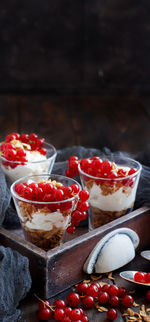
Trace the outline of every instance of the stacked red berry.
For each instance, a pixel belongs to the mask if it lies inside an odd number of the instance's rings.
[[[38,317],[42,320],[50,320],[51,318],[57,321],[68,322],[76,321],[87,322],[89,321],[88,317],[84,314],[84,312],[81,308],[77,307],[80,302],[80,296],[76,293],[69,293],[66,299],[66,302],[62,300],[57,300],[51,305],[48,301],[44,301],[40,300],[38,307],[39,311],[38,312]]]
[[[82,189],[81,192],[78,184],[73,184],[69,186],[65,186],[55,181],[54,182],[50,180],[51,181],[45,181],[28,183],[24,182],[16,184],[14,188],[16,193],[21,197],[30,201],[37,201],[36,206],[37,208],[41,208],[41,204],[37,204],[41,202],[46,203],[49,210],[54,211],[59,207],[60,211],[66,211],[72,209],[73,203],[74,201],[76,204],[76,210],[72,211],[71,216],[71,220],[70,224],[67,229],[67,233],[72,233],[75,231],[76,227],[80,222],[86,218],[89,205],[87,201],[89,197],[89,193]]]
[[[150,285],[150,272],[147,273],[143,272],[136,272],[134,275],[134,280],[139,283],[145,283],[145,284],[149,283]]]
[[[121,305],[125,308],[128,308],[132,306],[134,301],[132,296],[128,295],[126,289],[121,287],[118,287],[114,285],[105,285],[101,287],[99,283],[95,282],[88,284],[85,282],[80,282],[76,287],[76,292],[72,292],[68,294],[65,301],[60,299],[55,301],[51,307],[50,303],[47,301],[40,301],[39,306],[39,311],[38,315],[41,320],[51,319],[52,318],[57,321],[68,322],[76,321],[84,322],[88,322],[89,320],[87,316],[85,316],[83,309],[79,307],[79,305],[86,309],[90,309],[98,305],[102,306],[106,305],[107,309],[106,315],[108,320],[113,321],[117,318],[117,312],[115,308]],[[149,298],[149,294],[147,292],[147,299]]]
[[[134,185],[133,184],[133,180],[131,179],[126,181],[125,178],[132,175],[137,172],[137,170],[133,168],[131,168],[127,171],[126,172],[123,168],[117,167],[115,163],[108,160],[103,161],[100,157],[96,156],[90,157],[91,158],[86,158],[79,160],[77,156],[70,156],[68,160],[68,167],[66,170],[66,175],[69,177],[73,177],[80,172],[78,165],[80,164],[80,169],[86,174],[92,176],[96,178],[107,179],[111,179],[111,183],[115,183],[115,179],[121,179],[122,177],[122,181],[124,185],[128,184],[130,186]]]
[[[125,288],[114,286],[116,285],[109,285],[107,284],[101,287],[99,284],[94,282],[88,285],[87,283],[82,282],[76,286],[76,289],[80,295],[82,299],[82,302],[83,308],[88,309],[93,308],[94,304],[98,303],[102,306],[106,305],[108,308],[107,315],[107,319],[112,320],[116,319],[117,315],[117,311],[113,308],[117,308],[121,305],[124,307],[131,307],[133,303],[133,297],[129,295],[127,295],[127,292]]]
[[[26,153],[27,150],[34,151],[38,151],[41,155],[46,155],[46,150],[43,146],[44,142],[44,138],[40,138],[34,133],[29,134],[24,134],[20,135],[19,133],[13,133],[11,134],[6,136],[5,140],[0,146],[0,155],[8,161],[14,161],[8,165],[13,168],[17,167],[17,163],[14,162],[18,162],[23,165],[27,162]],[[4,165],[7,165],[7,161],[6,164]]]

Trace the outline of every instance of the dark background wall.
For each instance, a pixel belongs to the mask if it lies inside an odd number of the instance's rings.
[[[99,148],[107,146],[113,150],[122,150],[135,153],[148,147],[150,135],[150,109],[149,105],[150,81],[150,4],[148,0],[139,1],[119,0],[95,0],[91,1],[79,0],[75,1],[71,0],[20,0],[1,0],[0,5],[0,136],[2,137],[9,132],[14,131],[29,132],[34,131],[53,143],[58,148],[74,145],[81,145]]]

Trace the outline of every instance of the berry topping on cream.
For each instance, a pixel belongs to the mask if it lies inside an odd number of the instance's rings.
[[[91,214],[89,217],[92,222],[91,228],[92,227],[96,228],[111,221],[132,210],[134,204],[139,177],[141,169],[140,165],[137,161],[127,158],[123,157],[122,159],[118,156],[111,157],[110,160],[106,159],[102,160],[99,156],[95,156],[88,158],[84,158],[80,160],[75,156],[71,156],[68,160],[68,169],[66,169],[66,176],[71,177],[79,173],[83,188],[87,190],[90,196],[89,201],[91,208]]]
[[[20,178],[24,176],[37,174],[44,173],[50,173],[52,169],[56,156],[56,152],[55,148],[51,145],[45,142],[44,138],[39,138],[35,133],[27,134],[12,133],[11,135],[7,135],[4,142],[1,142],[0,147],[0,158],[1,166],[5,174],[8,178],[11,183]]]
[[[28,240],[44,249],[49,249],[54,247],[59,244],[66,229],[68,233],[73,233],[80,222],[86,218],[89,205],[87,201],[89,197],[89,193],[81,189],[80,185],[74,180],[62,176],[52,175],[51,178],[57,177],[61,177],[61,179],[64,183],[56,180],[48,178],[49,176],[45,174],[36,176],[27,177],[16,182],[11,186],[11,190],[17,211],[19,217],[27,240]],[[67,182],[73,183],[67,186]]]

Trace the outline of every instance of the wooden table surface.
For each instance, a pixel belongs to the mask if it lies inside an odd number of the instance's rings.
[[[117,286],[121,286],[126,287],[129,292],[136,291],[133,295],[135,302],[140,305],[145,304],[147,308],[150,308],[150,303],[146,302],[145,295],[146,291],[150,288],[145,286],[138,286],[132,283],[127,282],[119,276],[119,272],[125,270],[139,270],[143,271],[148,272],[150,271],[150,262],[142,258],[139,253],[138,253],[133,261],[125,266],[119,270],[114,271],[112,275],[115,279],[113,280],[108,279],[107,275],[103,274],[101,281],[106,282],[110,284],[116,284]],[[23,301],[21,302],[19,307],[21,310],[22,315],[21,320],[23,322],[31,322],[40,321],[37,315],[38,311],[38,301],[31,288],[31,291]],[[89,310],[85,310],[86,314],[88,317],[90,322],[101,322],[106,321],[106,313],[101,313],[96,310],[96,308]],[[58,295],[53,298],[49,299],[50,303],[53,303],[54,300],[58,298],[65,300],[67,294],[75,290],[75,288],[73,287]],[[118,315],[116,322],[127,321],[127,319],[123,318],[122,315],[126,310],[121,309],[121,311],[117,309]],[[132,307],[134,311],[139,312],[140,306],[138,307]],[[52,318],[51,321],[55,321]],[[87,277],[90,278],[90,276]]]

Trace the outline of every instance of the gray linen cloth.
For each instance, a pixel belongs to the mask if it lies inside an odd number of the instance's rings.
[[[10,248],[6,248],[0,245],[0,295],[1,293],[0,300],[0,322],[15,322],[19,320],[21,315],[20,310],[16,309],[18,307],[19,303],[27,294],[31,287],[31,283],[32,283],[30,274],[29,269],[29,263],[28,259]]]

